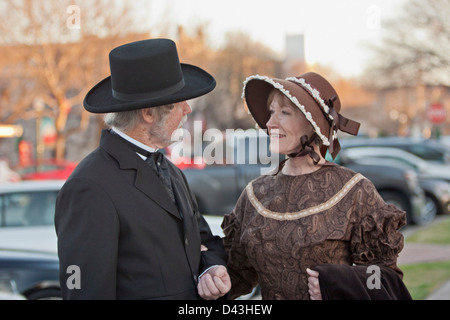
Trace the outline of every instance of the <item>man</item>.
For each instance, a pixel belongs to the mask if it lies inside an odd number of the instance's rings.
[[[110,52],[111,75],[93,87],[84,100],[84,107],[91,113],[106,113],[105,122],[113,128],[103,131],[99,147],[81,161],[61,190],[57,199],[55,220],[60,264],[60,282],[64,299],[200,299],[215,299],[225,294],[230,288],[230,280],[226,270],[226,254],[223,249],[220,237],[213,236],[207,223],[198,211],[196,201],[189,188],[184,174],[156,151],[169,145],[172,132],[180,126],[191,110],[186,100],[203,95],[214,89],[215,79],[199,67],[179,63],[175,42],[168,39],[151,39],[123,45]]]

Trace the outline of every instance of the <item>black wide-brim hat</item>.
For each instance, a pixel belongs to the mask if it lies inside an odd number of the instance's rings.
[[[111,75],[94,86],[87,94],[83,103],[86,110],[93,113],[105,113],[126,111],[165,105],[183,101],[199,97],[213,90],[216,85],[215,79],[206,71],[196,66],[180,63],[175,43],[169,39],[150,39],[126,44],[113,49],[109,55]]]

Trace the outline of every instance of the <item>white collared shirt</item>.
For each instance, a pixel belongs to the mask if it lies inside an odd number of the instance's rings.
[[[115,127],[112,127],[111,130],[129,142],[139,147],[140,148],[152,153],[157,151],[160,149],[155,149],[148,146],[134,139],[121,131]],[[143,160],[146,160],[147,158],[146,156],[136,152]]]

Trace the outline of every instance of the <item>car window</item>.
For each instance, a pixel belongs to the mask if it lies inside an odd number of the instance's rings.
[[[35,226],[49,225],[53,225],[54,221],[55,202],[56,200],[57,192],[49,191],[42,191],[38,192],[28,192],[7,194],[3,195],[0,205],[2,206],[2,227],[8,227]]]
[[[434,148],[429,147],[422,145],[419,144],[415,145],[411,145],[403,146],[404,149],[412,153],[425,160],[445,162],[445,157],[444,153]]]

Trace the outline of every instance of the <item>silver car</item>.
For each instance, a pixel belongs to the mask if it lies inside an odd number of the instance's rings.
[[[64,180],[44,180],[42,181],[24,181],[13,183],[6,183],[0,184],[0,211],[1,215],[0,226],[0,249],[28,250],[52,253],[57,253],[57,240],[54,225],[55,200],[60,189],[64,183]]]

